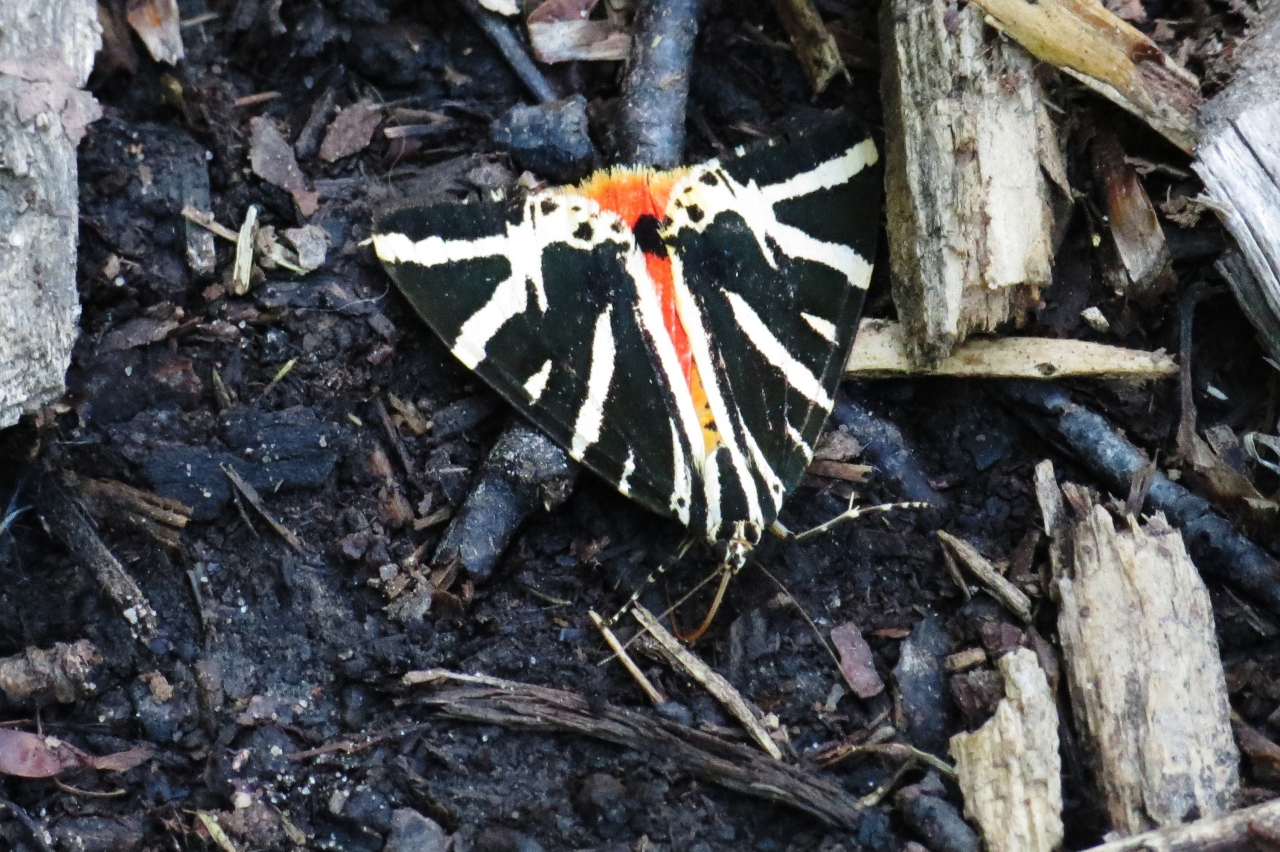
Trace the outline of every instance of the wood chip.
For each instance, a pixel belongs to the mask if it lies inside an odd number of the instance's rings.
[[[1081,519],[1065,525],[1056,534],[1070,538],[1072,575],[1056,580],[1061,603],[1058,628],[1077,729],[1093,761],[1095,774],[1113,830],[1125,834],[1178,825],[1194,815],[1217,816],[1230,812],[1239,784],[1239,755],[1231,732],[1228,700],[1208,593],[1178,534],[1159,512],[1145,525],[1130,517],[1125,528],[1117,532],[1108,512],[1080,489],[1066,485],[1063,493]]]
[[[249,205],[237,238],[231,282],[232,294],[243,295],[248,292],[251,282],[258,211],[256,205]]]
[[[956,762],[956,773],[965,803],[965,815],[981,826],[988,852],[1053,852],[1063,841],[1061,774],[1057,708],[1047,680],[1032,651],[1020,648],[997,661],[1004,680],[1005,698],[998,704],[995,715],[976,732],[957,734],[950,739],[950,751]]]
[[[782,753],[758,718],[757,713],[729,682],[711,669],[695,655],[687,650],[642,606],[636,604],[631,607],[631,614],[655,640],[657,648],[670,663],[704,686],[747,731],[762,749],[775,760],[782,760]]]
[[[359,152],[368,146],[381,120],[381,107],[372,101],[364,100],[343,108],[329,125],[319,151],[319,157],[328,163]]]
[[[849,622],[832,628],[830,637],[839,657],[839,667],[842,675],[854,693],[864,700],[879,694],[884,690],[884,684],[875,668],[872,650],[865,640],[856,624]]]
[[[936,533],[940,541],[954,554],[958,561],[967,567],[979,580],[990,594],[998,600],[1024,623],[1030,623],[1033,617],[1030,598],[996,570],[994,566],[973,547],[963,540],[940,530]]]
[[[908,356],[900,324],[885,320],[863,319],[846,368],[847,378],[885,378],[909,375],[941,375],[971,377],[1043,379],[1075,377],[1140,380],[1170,377],[1177,374],[1177,365],[1162,350],[1148,352],[1083,341],[1022,337],[978,338],[969,340],[932,367],[916,367]]]
[[[176,0],[128,0],[126,15],[128,22],[141,39],[154,60],[176,66],[185,56],[181,34],[179,9]]]
[[[807,473],[817,476],[844,481],[858,483],[865,483],[876,469],[872,466],[838,461],[815,459],[807,469]]]

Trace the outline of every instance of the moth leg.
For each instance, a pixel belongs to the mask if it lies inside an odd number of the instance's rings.
[[[846,521],[851,521],[869,514],[887,512],[900,509],[909,510],[920,510],[930,508],[932,504],[916,501],[880,504],[872,506],[854,506],[853,501],[857,495],[851,495],[848,508],[838,516],[807,530],[797,533],[792,532],[779,522],[775,520],[769,527],[770,532],[785,541],[798,542],[828,531],[835,526]]]
[[[686,536],[674,558],[651,571],[628,599],[613,616],[603,620],[604,627],[613,627],[637,602],[650,587],[673,565],[679,562],[695,542],[695,538],[691,536]]]

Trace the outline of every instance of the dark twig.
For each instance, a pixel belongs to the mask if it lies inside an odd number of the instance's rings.
[[[832,423],[843,427],[863,446],[863,458],[878,469],[901,489],[901,493],[910,501],[928,503],[933,509],[945,509],[949,501],[931,486],[927,476],[895,425],[879,417],[861,405],[842,395],[838,398],[832,413]]]
[[[686,109],[700,0],[645,0],[639,6],[632,32],[628,74],[623,84],[620,125],[618,136],[618,158],[625,163],[670,168],[681,164],[683,157]]]
[[[703,732],[606,704],[596,713],[585,698],[570,692],[480,676],[461,675],[440,669],[406,674],[405,685],[427,684],[433,686],[418,701],[444,717],[470,722],[533,730],[580,734],[649,753],[668,762],[677,771],[686,772],[744,794],[784,804],[814,816],[827,826],[855,829],[865,808],[857,799],[848,795],[841,787],[816,776],[805,769],[768,758],[750,747],[725,741]]]
[[[549,103],[558,100],[557,95],[529,56],[524,47],[503,18],[481,7],[477,0],[457,0],[498,49],[515,74],[540,103]]]
[[[1214,513],[1209,502],[1157,472],[1152,478],[1145,503],[1147,512],[1162,511],[1171,523],[1181,529],[1193,559],[1203,574],[1235,588],[1251,601],[1263,605],[1274,614],[1280,614],[1280,562],[1234,529],[1229,521]],[[1115,494],[1128,494],[1133,477],[1140,474],[1149,464],[1148,458],[1101,416],[1073,402],[1065,391],[1050,384],[1017,381],[998,384],[998,392],[1012,412],[1090,469]]]

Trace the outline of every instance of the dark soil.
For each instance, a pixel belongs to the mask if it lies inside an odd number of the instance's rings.
[[[155,758],[126,773],[70,772],[55,781],[5,778],[0,789],[67,849],[212,849],[197,812],[217,814],[237,849],[437,849],[424,816],[455,836],[455,849],[896,850],[925,836],[890,795],[852,831],[835,831],[791,809],[727,792],[669,768],[663,758],[585,739],[447,722],[419,710],[399,680],[407,671],[438,667],[546,685],[649,713],[643,694],[607,653],[587,611],[613,612],[630,591],[622,581],[673,554],[683,534],[585,473],[563,505],[528,519],[487,583],[455,586],[449,604],[404,624],[387,615],[388,590],[410,556],[429,558],[446,524],[416,529],[412,521],[457,508],[510,413],[422,326],[364,245],[374,208],[397,197],[464,198],[514,184],[523,164],[493,143],[489,123],[530,98],[460,5],[386,0],[182,1],[184,20],[212,10],[218,18],[183,31],[189,57],[176,71],[153,63],[135,37],[136,70],[101,62],[90,87],[106,109],[81,146],[81,330],[64,404],[1,434],[0,495],[27,511],[0,538],[0,653],[89,638],[105,657],[90,698],[38,708],[42,730],[98,754],[148,742]],[[823,631],[853,621],[870,643],[886,683],[906,636],[925,622],[949,653],[978,645],[993,651],[1037,640],[982,593],[966,601],[945,570],[934,532],[945,528],[997,560],[1009,560],[1040,520],[1031,487],[1034,463],[1050,457],[1064,480],[1094,482],[973,382],[932,380],[848,384],[847,396],[894,424],[945,506],[860,519],[803,545],[764,544],[754,555]],[[933,721],[906,738],[945,757],[945,736],[980,724],[1000,696],[987,668],[955,677],[927,706],[894,707],[893,688],[866,702],[851,695],[803,616],[764,572],[746,569],[697,652],[786,729],[793,756],[924,713]],[[691,163],[800,125],[837,107],[878,126],[878,76],[862,69],[815,98],[768,5],[711,0],[702,12],[685,153]],[[157,610],[158,636],[143,642],[86,570],[41,523],[42,493],[70,472],[82,479],[109,478],[183,501],[194,513],[176,548],[109,518],[97,530]],[[1141,305],[1107,289],[1091,242],[1096,213],[1080,202],[1063,237],[1055,282],[1026,332],[1177,351],[1177,288]],[[310,217],[250,170],[251,117],[270,117],[292,145],[327,92],[338,107],[363,99],[446,116],[437,133],[392,141],[379,132],[362,152],[328,164],[304,141],[300,165],[320,204]],[[217,275],[201,279],[188,267],[181,205],[206,171],[216,219],[236,230],[252,203],[275,229],[320,224],[331,241],[325,266],[303,277],[273,268],[241,297],[230,295],[231,244],[219,241]],[[1251,330],[1229,296],[1215,295],[1199,310],[1193,368],[1200,424],[1275,430],[1274,387]],[[1237,598],[1215,587],[1219,636],[1242,713],[1261,726],[1277,723],[1275,627]],[[1151,453],[1169,456],[1178,416],[1176,382],[1145,386],[1083,384],[1077,394]],[[810,476],[788,500],[782,520],[800,530],[844,511],[853,489],[864,504],[905,499],[900,484],[878,472],[863,486]],[[600,162],[607,162],[607,104],[619,91],[613,63],[576,63],[543,69],[559,94],[585,96]],[[641,657],[686,723],[740,738],[734,725],[700,687]],[[1097,842],[1103,829],[1090,783],[1068,744],[1064,787],[1071,849]],[[1208,218],[1194,230],[1169,227],[1179,285],[1209,279],[1223,238]],[[1186,160],[1100,103],[1068,88],[1067,107],[1106,116],[1137,155],[1186,168]],[[234,494],[219,464],[235,464],[305,549],[294,550]],[[867,759],[822,771],[857,796],[892,778],[899,764]],[[414,405],[434,427],[420,436],[397,417],[408,473],[379,421],[391,395]],[[824,14],[874,42],[873,4],[824,0]],[[657,591],[672,599],[713,568],[714,557],[695,549]],[[111,333],[142,317],[177,321],[164,339],[140,345]],[[903,777],[958,814],[959,792],[915,769]],[[1146,180],[1152,198],[1197,192],[1193,181],[1154,171]],[[43,847],[6,811],[0,845],[29,851]],[[882,267],[868,303],[869,316],[893,315]],[[1113,329],[1099,335],[1078,318],[1084,306],[1101,306]],[[1090,184],[1084,144],[1072,141],[1073,179]],[[1039,636],[1053,637],[1053,608],[1038,596]],[[10,705],[5,718],[33,721],[33,706]],[[280,96],[248,107],[234,100],[269,90]],[[703,614],[696,602],[675,616],[690,625]]]

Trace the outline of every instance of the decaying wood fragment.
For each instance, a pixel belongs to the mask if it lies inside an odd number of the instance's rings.
[[[68,484],[78,488],[82,496],[86,510],[97,519],[114,521],[141,530],[168,547],[177,547],[181,541],[181,531],[190,520],[193,510],[179,501],[157,495],[112,479],[81,480],[69,474],[65,477]]]
[[[1041,158],[1057,156],[1057,144],[1041,136],[1052,132],[1052,124],[1043,116],[1042,91],[1033,74],[1034,61],[1024,50],[984,28],[979,8],[956,8],[943,0],[890,0],[881,10],[882,81],[886,134],[886,193],[893,297],[905,326],[906,348],[913,361],[934,365],[972,332],[990,331],[1008,319],[1020,320],[1051,280],[1052,214]]]
[[[0,428],[14,424],[22,414],[61,397],[80,311],[76,280],[78,217],[77,147],[87,124],[100,116],[101,110],[93,96],[80,89],[88,77],[101,41],[96,4],[90,0],[4,0],[0,5],[0,306]]]
[[[1273,800],[1217,818],[1202,819],[1188,824],[1145,833],[1091,847],[1087,852],[1148,852],[1155,849],[1164,852],[1255,852],[1275,846],[1269,840],[1280,835],[1280,800]]]
[[[1071,377],[1142,380],[1170,377],[1178,372],[1177,365],[1163,351],[1149,352],[1078,340],[1023,337],[972,338],[957,346],[951,354],[932,366],[914,365],[907,354],[900,323],[879,319],[863,319],[846,367],[846,378],[889,378],[910,375],[940,375],[985,378],[1057,379]]]
[[[738,691],[724,678],[714,671],[695,655],[683,647],[677,639],[665,629],[647,609],[637,603],[631,607],[631,614],[655,641],[658,650],[667,661],[704,687],[742,725],[761,748],[775,760],[782,760],[782,752],[757,717],[759,711],[748,704]]]
[[[97,667],[102,663],[102,655],[88,639],[82,639],[74,643],[56,643],[49,649],[29,648],[20,654],[0,659],[0,690],[11,703],[22,705],[40,705],[55,701],[61,703],[73,703],[94,693],[91,679]]]
[[[528,730],[561,732],[588,736],[659,757],[677,772],[686,772],[739,793],[798,809],[827,825],[852,830],[858,825],[866,807],[839,785],[826,780],[801,767],[780,762],[759,753],[754,747],[728,742],[703,732],[606,704],[598,708],[576,693],[478,675],[468,675],[437,669],[410,672],[401,680],[405,687],[422,686],[427,689],[415,700],[440,716],[468,722]]]
[[[1141,119],[1181,149],[1190,154],[1196,143],[1195,113],[1200,103],[1199,81],[1162,52],[1148,37],[1110,12],[1097,0],[974,0],[995,24],[1040,60],[1048,62]]]
[[[1024,623],[1030,623],[1032,619],[1031,599],[1009,580],[999,573],[994,566],[971,545],[959,538],[940,530],[936,532],[939,539],[981,582],[985,589]]]
[[[797,56],[816,93],[821,93],[836,76],[848,74],[836,41],[810,0],[770,0],[772,5],[790,39]]]
[[[1126,529],[1116,530],[1110,514],[1083,490],[1069,484],[1062,487],[1071,515],[1052,535],[1071,540],[1071,574],[1056,581],[1061,604],[1058,627],[1076,725],[1088,747],[1112,829],[1125,835],[1179,824],[1196,815],[1211,817],[1229,812],[1239,785],[1239,754],[1231,733],[1227,695],[1208,593],[1178,534],[1158,512],[1145,525],[1129,515]]]
[[[1164,274],[1171,262],[1171,255],[1155,209],[1133,165],[1126,160],[1125,152],[1116,133],[1109,126],[1097,126],[1090,146],[1094,177],[1099,193],[1098,201],[1106,216],[1106,224],[1117,261],[1119,281],[1113,282],[1113,289],[1140,298],[1152,296],[1162,289],[1160,282],[1171,286],[1176,282]]]
[[[147,643],[155,636],[157,627],[155,611],[133,578],[103,543],[86,514],[64,487],[55,482],[46,482],[41,491],[39,514],[49,530],[66,544],[74,559],[90,571],[120,609],[121,613],[139,640]]]
[[[1248,35],[1235,52],[1240,61],[1231,84],[1203,108],[1201,141],[1193,167],[1203,180],[1211,203],[1238,245],[1246,263],[1226,258],[1218,265],[1262,339],[1271,358],[1280,363],[1280,0],[1262,3],[1250,23]]]
[[[964,799],[966,815],[981,827],[989,852],[1053,852],[1063,840],[1061,777],[1056,704],[1045,675],[1032,650],[1018,649],[997,661],[1007,691],[994,716],[977,731],[951,737],[950,747]]]

